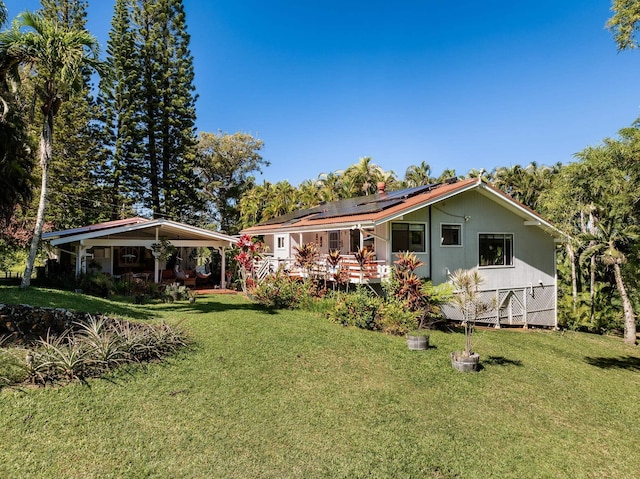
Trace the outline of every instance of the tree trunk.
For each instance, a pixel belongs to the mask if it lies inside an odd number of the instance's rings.
[[[614,264],[614,274],[617,288],[620,294],[623,303],[624,319],[624,342],[628,344],[635,345],[636,343],[636,324],[634,310],[626,290],[622,276],[620,264]]]
[[[49,111],[46,115],[40,140],[39,150],[41,173],[41,189],[36,221],[28,259],[25,269],[21,284],[22,289],[29,287],[34,266],[39,247],[43,229],[47,197],[48,175],[48,170],[52,155],[53,112]]]
[[[596,257],[594,254],[590,259],[590,318],[591,324],[595,324],[595,290],[596,268]],[[588,232],[594,236],[598,236],[597,219],[594,213],[594,207],[592,206],[589,212]],[[595,241],[591,241],[588,247],[593,247],[596,243]]]
[[[571,244],[567,243],[566,248],[567,252],[571,265],[571,278],[572,290],[573,308],[574,313],[577,308],[577,298],[578,288],[577,279],[576,262],[575,253]]]

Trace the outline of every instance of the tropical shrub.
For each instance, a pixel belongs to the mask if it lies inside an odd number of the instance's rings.
[[[355,326],[363,329],[374,330],[380,329],[377,322],[378,312],[383,303],[383,299],[373,294],[373,292],[367,288],[359,285],[353,292],[347,293],[338,293],[335,306],[333,310],[329,312],[328,316],[331,321],[346,326]]]
[[[170,302],[184,300],[188,300],[190,296],[190,291],[187,287],[176,282],[166,285],[162,294],[163,299]]]
[[[418,327],[419,319],[419,312],[409,310],[404,303],[395,299],[391,299],[382,303],[378,311],[378,328],[383,332],[394,335],[404,335]]]
[[[270,275],[255,284],[249,292],[250,297],[266,308],[271,309],[293,309],[298,306],[306,291],[305,285],[303,283],[291,278],[284,271],[280,270],[273,275]]]
[[[76,287],[81,289],[86,294],[100,297],[107,298],[114,292],[114,281],[109,275],[99,272],[92,273],[81,275],[78,279]]]

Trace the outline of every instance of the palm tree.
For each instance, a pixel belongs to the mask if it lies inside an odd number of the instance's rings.
[[[597,222],[597,234],[586,233],[582,236],[584,240],[589,241],[589,245],[581,255],[581,260],[585,261],[594,257],[603,264],[613,268],[614,276],[617,289],[622,301],[624,316],[624,342],[633,346],[636,342],[636,323],[634,310],[625,285],[622,273],[622,268],[627,262],[627,257],[624,251],[632,243],[640,238],[639,228],[634,225],[619,225],[615,219],[611,219],[608,223],[604,221]]]
[[[457,176],[455,170],[456,169],[445,169],[442,173],[435,181],[437,183],[441,183],[450,179],[458,177]]]
[[[254,185],[249,191],[245,192],[240,200],[240,217],[243,227],[248,227],[267,219],[262,217],[265,205],[271,192],[272,184],[265,180],[262,185]]]
[[[359,162],[348,167],[345,172],[345,177],[350,178],[357,191],[354,195],[363,195],[375,193],[377,189],[376,186],[377,182],[381,180],[384,172],[381,167],[372,162],[372,157],[361,157]]]
[[[25,11],[18,17],[18,21],[11,30],[0,33],[0,58],[5,69],[17,79],[20,66],[28,70],[30,79],[34,82],[36,94],[41,103],[43,121],[39,145],[39,161],[41,169],[41,189],[36,221],[30,251],[21,286],[25,288],[29,286],[32,272],[42,233],[47,199],[47,190],[49,178],[49,168],[52,158],[53,132],[54,119],[63,101],[80,90],[83,85],[83,76],[89,68],[100,72],[104,69],[98,59],[98,44],[95,38],[85,30],[73,30],[66,28],[56,21],[45,19],[40,15]],[[23,32],[23,28],[29,29]]]
[[[310,208],[318,205],[320,201],[319,196],[319,192],[320,188],[317,182],[312,180],[304,180],[298,187],[297,201],[300,208]]]
[[[431,184],[432,180],[430,176],[431,172],[431,166],[424,161],[423,161],[418,165],[412,165],[407,168],[405,174],[404,183],[407,188]]]
[[[519,165],[515,165],[511,167],[501,167],[494,170],[492,182],[497,187],[517,200],[533,209],[539,209],[539,198],[542,192],[550,188],[554,176],[561,170],[561,164],[557,164],[551,167],[547,166],[539,166],[535,161],[523,168]]]
[[[317,183],[319,187],[319,196],[320,200],[327,203],[344,198],[342,185],[343,179],[343,171],[335,171],[337,172],[321,173],[318,177]]]
[[[290,212],[296,209],[296,190],[287,180],[283,180],[274,184],[271,189],[268,202],[265,205],[263,212],[263,220],[273,218]]]

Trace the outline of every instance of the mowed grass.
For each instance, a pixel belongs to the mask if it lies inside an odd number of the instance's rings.
[[[476,335],[475,349],[481,354],[482,372],[466,375],[450,368],[449,352],[463,347],[462,334],[433,332],[431,349],[422,352],[408,351],[405,339],[334,325],[318,315],[300,311],[264,312],[241,296],[201,296],[196,303],[136,305],[97,299],[51,290],[0,288],[0,302],[27,302],[119,314],[131,318],[182,322],[196,344],[191,348],[163,363],[119,371],[107,377],[61,387],[9,388],[0,391],[0,477],[129,478],[352,478],[364,477],[413,478],[636,478],[640,469],[640,420],[640,355],[637,349],[623,345],[619,338],[535,330],[485,330]]]

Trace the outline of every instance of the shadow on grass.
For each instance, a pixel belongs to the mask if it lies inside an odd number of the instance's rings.
[[[13,304],[25,304],[34,306],[66,309],[93,314],[99,313],[109,315],[124,316],[136,319],[150,319],[156,315],[141,306],[133,304],[133,298],[125,300],[121,297],[114,297],[106,299],[58,289],[33,287],[23,290],[18,287],[0,287],[0,303]]]
[[[235,310],[258,311],[266,311],[259,304],[251,303],[232,303],[220,302],[213,300],[208,300],[204,301],[197,301],[194,303],[182,302],[166,303],[155,306],[163,311],[189,311],[195,313],[205,313],[225,312]]]
[[[493,366],[513,366],[522,367],[523,365],[522,361],[518,360],[513,360],[506,358],[502,356],[489,356],[486,360],[481,361],[484,365]]]
[[[590,365],[604,369],[622,369],[634,371],[640,371],[640,358],[632,356],[621,357],[585,357],[585,362]]]

